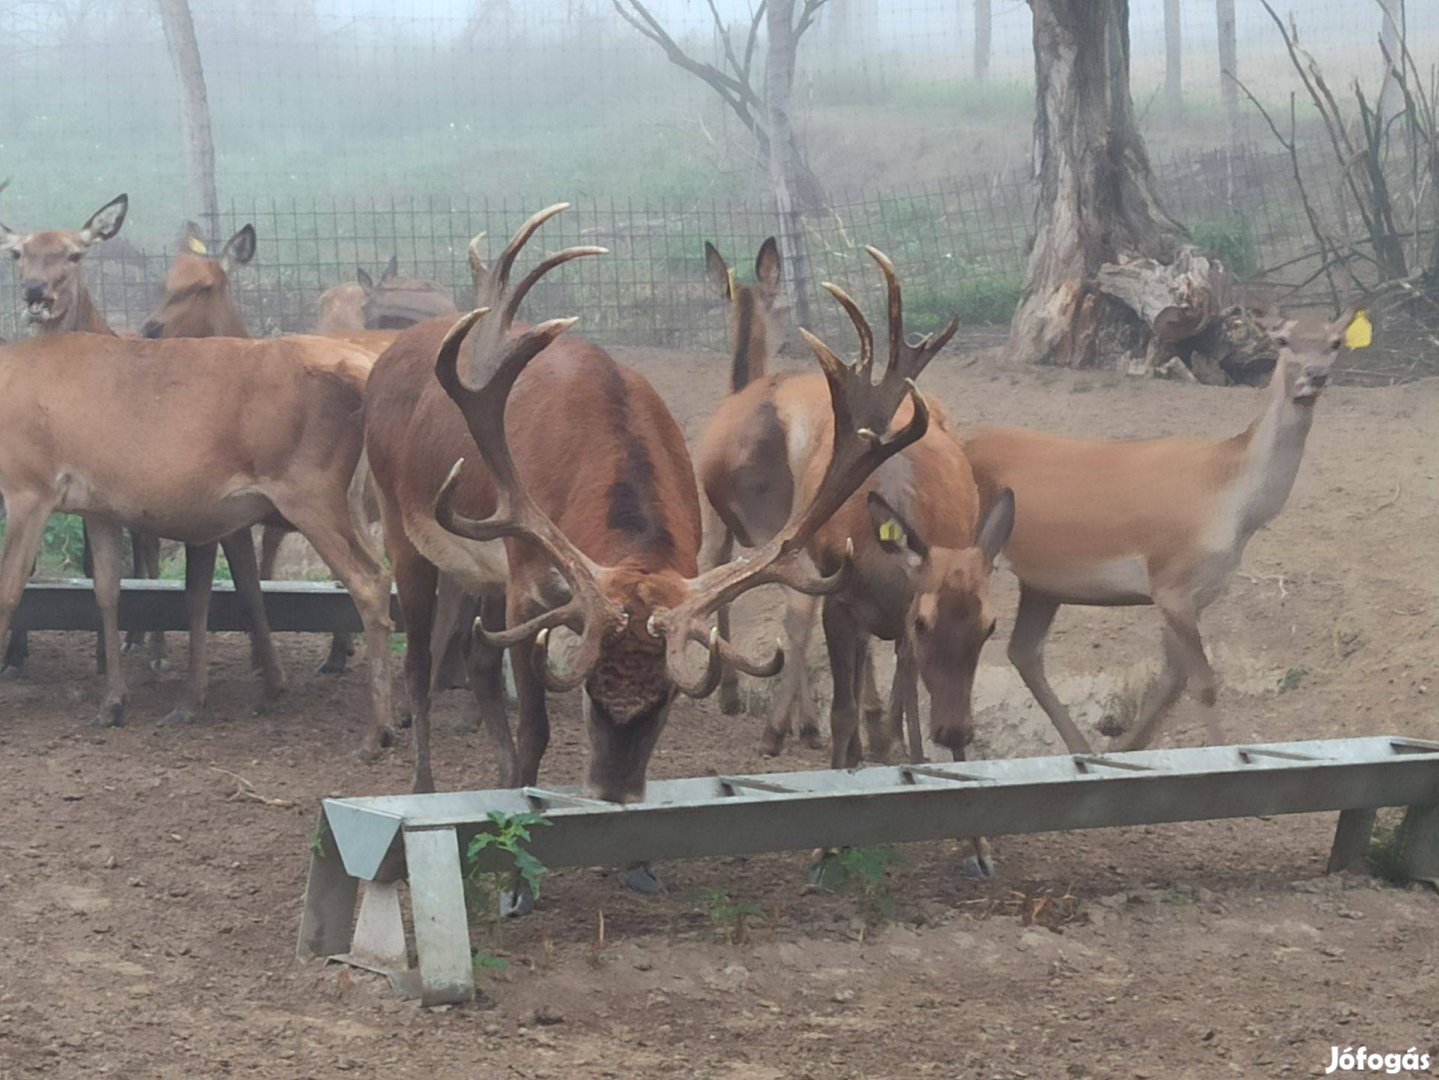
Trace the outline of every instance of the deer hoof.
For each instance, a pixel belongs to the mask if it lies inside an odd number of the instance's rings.
[[[799,742],[804,746],[810,749],[824,749],[824,739],[818,727],[801,727],[798,736]]]
[[[996,868],[995,861],[991,854],[986,853],[982,856],[971,854],[964,861],[964,871],[969,876],[984,879],[993,879],[996,875]]]
[[[763,734],[758,748],[761,755],[768,757],[776,757],[782,752],[785,740],[785,733],[767,729]]]
[[[529,915],[534,911],[535,901],[532,891],[528,888],[522,886],[514,889],[501,890],[498,899],[498,910],[501,918],[514,918]]]
[[[101,711],[91,720],[91,726],[97,728],[120,727],[124,725],[124,711],[125,707],[123,702],[110,702],[102,706]]]
[[[844,874],[838,859],[839,852],[835,849],[825,849],[818,852],[817,856],[807,869],[804,893],[833,893],[842,885]]]
[[[656,895],[666,891],[664,884],[651,870],[647,864],[638,864],[627,869],[624,874],[622,880],[625,887],[643,895]]]
[[[336,659],[333,655],[328,657],[314,669],[314,675],[319,676],[340,676],[346,673],[347,667],[347,660],[343,657]]]

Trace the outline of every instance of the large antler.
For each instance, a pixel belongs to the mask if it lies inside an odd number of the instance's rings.
[[[782,645],[768,662],[747,660],[708,629],[709,615],[749,590],[773,582],[815,596],[838,590],[849,570],[851,552],[848,548],[839,570],[825,578],[808,574],[801,558],[809,541],[878,466],[925,435],[929,411],[913,382],[958,329],[957,316],[939,332],[910,343],[904,335],[901,288],[892,262],[876,248],[865,247],[884,275],[888,299],[889,360],[883,376],[877,384],[873,382],[874,340],[870,325],[846,291],[828,282],[822,284],[847,312],[859,336],[860,360],[851,368],[813,334],[800,330],[818,358],[828,383],[834,420],[833,446],[827,468],[808,502],[773,539],[748,560],[738,560],[713,569],[690,582],[690,596],[677,607],[651,616],[650,631],[666,639],[667,661],[671,677],[683,692],[701,695],[714,690],[719,658],[744,672],[763,675],[774,675],[784,663]],[[685,648],[690,641],[708,643],[711,654],[704,678],[688,684],[681,673]],[[890,425],[906,396],[912,402],[913,416],[901,430],[890,432]]]
[[[574,318],[551,319],[511,336],[514,315],[526,294],[550,270],[577,257],[607,253],[600,247],[573,247],[548,256],[511,289],[508,279],[519,251],[540,225],[569,206],[561,202],[528,218],[507,245],[485,283],[480,308],[462,317],[446,336],[438,350],[435,371],[442,386],[459,407],[498,492],[496,510],[483,521],[462,517],[451,506],[462,461],[457,462],[435,498],[435,519],[449,531],[480,542],[515,536],[539,547],[551,559],[569,586],[571,597],[566,603],[522,624],[495,634],[478,627],[491,646],[505,648],[540,634],[538,653],[550,689],[569,690],[584,680],[598,658],[606,634],[624,622],[624,612],[604,596],[597,583],[599,568],[578,549],[533,500],[519,478],[506,438],[504,416],[509,394],[526,364],[578,320]],[[563,625],[580,632],[581,642],[566,673],[553,672],[544,658],[549,629]]]

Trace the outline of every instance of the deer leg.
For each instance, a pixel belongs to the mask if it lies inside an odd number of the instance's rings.
[[[976,877],[991,878],[995,876],[996,871],[990,843],[986,837],[975,837],[971,839],[972,854],[966,858],[964,864],[966,872]],[[965,747],[951,747],[952,761],[962,762],[967,759]]]
[[[831,709],[831,768],[855,768],[862,758],[857,711],[866,639],[851,613],[834,599],[825,599],[822,609],[827,648],[834,684],[834,694]]]
[[[524,641],[509,650],[517,690],[519,718],[517,736],[517,787],[537,784],[539,764],[548,746],[550,732],[543,672],[535,665],[532,641]],[[538,608],[532,610],[530,605],[519,602],[512,592],[507,598],[507,625],[516,625],[540,613]]]
[[[1018,610],[1008,647],[1008,656],[1027,687],[1059,733],[1069,753],[1091,753],[1091,747],[1049,684],[1044,669],[1042,650],[1045,639],[1061,602],[1052,596],[1021,586]]]
[[[1144,692],[1138,716],[1132,729],[1115,743],[1113,749],[1120,751],[1141,750],[1151,743],[1165,714],[1181,695],[1187,681],[1183,644],[1167,621],[1162,636],[1164,655],[1164,664],[1160,671]]]
[[[94,727],[123,726],[127,692],[120,655],[122,647],[118,621],[118,610],[121,586],[123,529],[117,525],[95,522],[90,529],[94,570],[94,591],[102,622],[102,637],[106,662],[106,688],[100,711],[92,721]]]
[[[281,546],[287,534],[286,530],[273,525],[264,525],[261,529],[261,540],[259,556],[259,572],[262,580],[274,580],[276,563]]]
[[[7,529],[0,558],[0,638],[9,637],[9,649],[0,676],[17,676],[28,652],[24,632],[10,633],[10,627],[26,583],[33,572],[36,559],[43,540],[44,528],[53,505],[37,499],[20,499],[13,496],[6,500]],[[17,663],[12,666],[12,653],[16,648],[20,650]]]
[[[271,500],[280,514],[300,531],[350,594],[360,614],[364,628],[372,713],[369,727],[355,755],[362,761],[375,761],[393,736],[391,724],[390,639],[393,627],[390,615],[390,578],[365,536],[358,534],[351,522],[344,484],[332,484],[319,477],[315,486],[306,492],[273,494]]]
[[[285,675],[274,648],[264,604],[252,533],[247,527],[220,539],[238,597],[245,610],[249,622],[252,670],[260,672],[262,684],[262,707],[269,706],[283,694],[286,684]]]
[[[498,758],[499,786],[505,788],[514,786],[517,767],[517,752],[506,713],[504,674],[504,652],[489,645],[476,633],[470,642],[469,661],[469,679],[481,721],[493,740]],[[505,608],[502,596],[485,597],[479,606],[485,626],[494,632],[503,628]]]
[[[889,710],[878,692],[872,649],[866,648],[862,657],[860,668],[859,709],[866,736],[870,759],[876,761],[886,761],[895,736],[889,722]],[[896,669],[896,680],[899,673]]]
[[[160,558],[160,538],[155,535],[131,530],[132,555],[136,577],[152,580],[158,579],[161,573]],[[163,631],[152,631],[147,633],[136,631],[127,636],[127,643],[132,650],[148,642],[150,657],[149,666],[157,673],[165,671],[168,666],[166,637]]]
[[[792,728],[794,715],[799,715],[799,736],[802,744],[813,749],[822,746],[818,719],[809,685],[808,646],[820,602],[819,598],[787,590],[783,627],[786,662],[779,676],[778,690],[762,739],[760,751],[767,756],[778,756]]]
[[[438,577],[438,570],[405,539],[387,537],[387,547],[390,552],[406,633],[404,672],[413,737],[414,766],[413,789],[416,793],[435,791],[430,753],[431,649]]]
[[[217,544],[187,545],[185,551],[185,595],[189,638],[188,675],[180,703],[162,719],[164,724],[179,724],[191,722],[201,714],[206,702],[208,679],[208,617],[217,553]]]
[[[0,680],[16,678],[21,675],[29,655],[28,640],[28,631],[15,631],[10,634],[3,658],[0,662]]]
[[[896,668],[891,690],[886,723],[890,740],[897,740],[906,734],[910,761],[917,764],[925,761],[924,746],[918,704],[918,675],[912,651],[902,637],[896,644]]]
[[[463,687],[469,684],[470,645],[474,636],[473,623],[480,610],[479,602],[465,591],[452,579],[440,574],[432,625],[430,693],[434,693],[453,688]],[[478,730],[478,726],[471,716],[466,715],[454,725],[457,733],[468,734]],[[503,625],[502,597],[501,607],[494,621]]]

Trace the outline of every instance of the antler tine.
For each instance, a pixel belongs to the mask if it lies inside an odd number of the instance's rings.
[[[576,627],[582,637],[570,671],[561,675],[546,668],[546,681],[555,689],[571,687],[586,678],[598,658],[606,634],[624,621],[623,611],[605,596],[597,580],[603,570],[582,553],[534,500],[519,477],[510,449],[504,423],[508,400],[516,382],[530,361],[578,320],[571,318],[551,319],[510,338],[503,312],[484,320],[489,308],[481,308],[461,318],[443,339],[434,362],[437,379],[457,405],[495,485],[495,509],[487,519],[470,519],[457,514],[453,504],[463,460],[457,462],[436,495],[433,509],[437,522],[448,531],[482,542],[508,537],[522,540],[543,550],[569,586],[571,600],[518,626],[492,634],[480,628],[487,641],[505,648],[561,625]],[[530,217],[507,245],[487,290],[498,303],[517,252],[540,225],[569,204],[557,204]],[[520,283],[520,297],[548,271],[570,259],[597,250],[575,248],[548,257]],[[468,360],[465,372],[458,368],[462,351]],[[518,301],[513,295],[505,298],[507,307]]]
[[[715,627],[708,636],[698,625],[692,625],[689,634],[690,640],[708,646],[713,643],[724,663],[743,674],[761,678],[768,678],[778,674],[782,670],[785,658],[785,654],[782,642],[776,639],[774,654],[768,659],[761,661],[751,660],[738,651],[731,643],[719,636]]]
[[[705,668],[697,679],[689,679],[682,675],[685,646],[691,638],[686,634],[677,634],[668,638],[666,644],[667,667],[672,680],[679,691],[692,698],[704,698],[712,694],[717,688],[723,672],[723,663],[719,645],[718,627],[699,637],[708,649],[708,657]]]
[[[517,255],[537,229],[545,222],[571,205],[567,202],[561,202],[542,209],[525,221],[516,232],[504,249],[498,259],[490,281],[491,303],[508,284],[510,274]]]
[[[547,690],[558,693],[567,692],[574,689],[586,680],[598,661],[603,644],[603,632],[593,632],[587,627],[581,638],[580,644],[571,658],[566,671],[558,672],[549,664],[548,651],[550,628],[546,627],[536,635],[533,655],[536,666],[543,674]]]
[[[865,250],[879,266],[885,279],[887,290],[889,348],[889,364],[893,366],[901,354],[904,345],[902,296],[900,283],[895,268],[887,255],[870,245],[866,245]]]
[[[822,282],[822,287],[838,301],[846,312],[854,326],[859,338],[860,347],[859,366],[867,371],[871,368],[873,360],[873,333],[869,323],[848,293],[839,286],[829,282]],[[815,347],[815,342],[810,340],[811,347]],[[808,333],[802,329],[801,333],[806,334],[809,341]]]
[[[547,257],[524,277],[505,301],[502,309],[501,330],[508,331],[520,304],[533,286],[551,270],[573,259],[581,257],[608,254],[608,248],[593,246],[578,246],[563,250]]]

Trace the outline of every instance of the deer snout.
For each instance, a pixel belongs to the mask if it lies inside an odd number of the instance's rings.
[[[44,280],[34,279],[25,279],[20,285],[23,298],[27,304],[36,304],[41,302],[46,298],[47,290],[47,284]]]
[[[1329,379],[1329,372],[1327,368],[1314,368],[1312,369],[1306,369],[1305,375],[1308,382],[1316,389],[1326,386]]]

